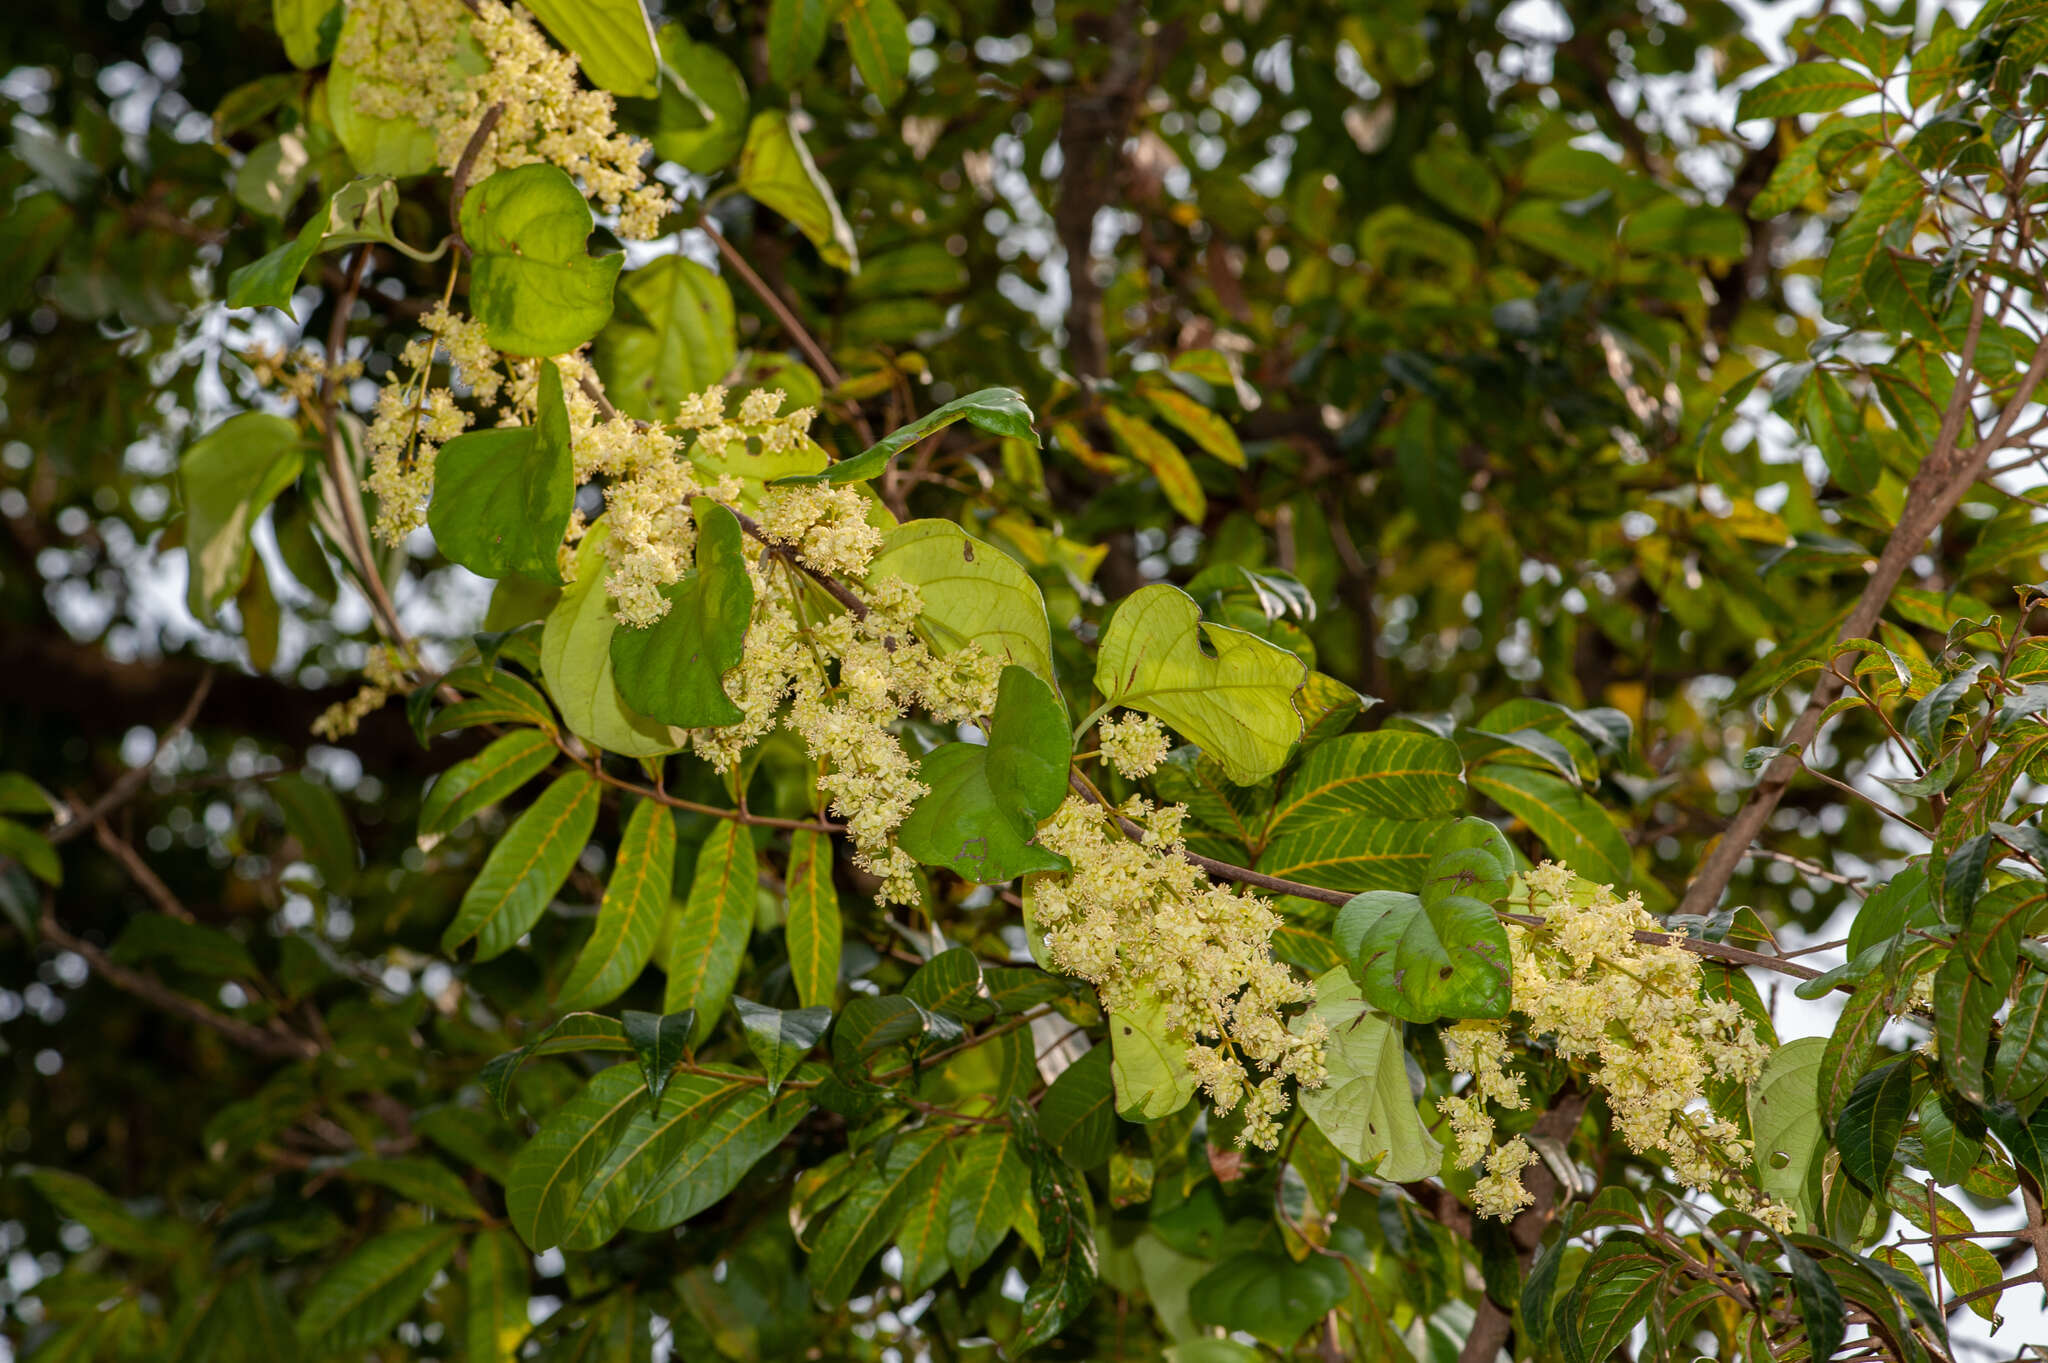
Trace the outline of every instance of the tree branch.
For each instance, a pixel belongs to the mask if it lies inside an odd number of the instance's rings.
[[[170,744],[193,724],[212,689],[214,674],[210,666],[201,676],[184,708],[158,738],[150,758],[123,772],[97,801],[83,809],[73,807],[75,815],[71,820],[49,831],[48,840],[54,845],[60,845],[99,823],[134,796],[147,780],[156,760]]]

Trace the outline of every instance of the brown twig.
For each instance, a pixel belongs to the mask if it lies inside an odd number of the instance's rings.
[[[504,106],[502,101],[493,104],[484,112],[460,156],[452,174],[450,208],[450,217],[453,239],[459,251],[466,255],[472,254],[461,228],[461,210],[475,162],[503,114]]]
[[[96,839],[102,848],[119,861],[137,885],[164,914],[184,922],[196,922],[195,918],[163,881],[129,843],[115,834],[103,818],[92,822]]]
[[[155,749],[148,759],[123,772],[97,801],[77,814],[75,818],[49,831],[47,838],[54,845],[60,845],[97,824],[133,797],[147,780],[156,760],[174,740],[194,723],[213,686],[213,672],[209,668],[201,676],[183,710],[158,737]]]
[[[371,246],[358,246],[349,268],[344,287],[337,300],[327,339],[327,373],[323,379],[320,394],[321,421],[324,429],[327,463],[348,540],[343,547],[378,621],[393,643],[402,644],[405,637],[393,603],[378,570],[356,478],[349,467],[340,432],[338,409],[340,392],[335,373],[342,361],[346,343],[348,321],[370,259]]]
[[[163,1010],[211,1028],[241,1048],[270,1057],[296,1059],[318,1054],[318,1047],[308,1039],[286,1032],[273,1032],[218,1013],[200,1003],[174,991],[154,979],[113,962],[100,948],[66,931],[57,921],[50,905],[46,901],[39,926],[43,940],[81,956],[95,973],[117,988]]]

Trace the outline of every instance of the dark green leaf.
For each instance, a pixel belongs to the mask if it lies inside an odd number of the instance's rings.
[[[880,475],[896,455],[930,435],[962,419],[997,436],[1037,442],[1032,413],[1023,396],[1010,388],[987,388],[948,402],[915,422],[888,435],[855,458],[838,462],[820,474],[788,477],[776,481],[789,484],[820,483],[839,485],[870,480]]]
[[[1039,822],[1052,816],[1066,796],[1071,745],[1064,707],[1050,685],[1023,668],[1013,665],[1004,667],[986,744],[948,743],[929,754],[920,762],[919,777],[930,789],[901,826],[898,837],[903,848],[923,864],[945,866],[968,880],[999,884],[1029,872],[1066,870],[1067,859],[1033,844]]]
[[[576,1012],[557,1019],[532,1042],[514,1051],[496,1057],[480,1071],[479,1080],[494,1105],[509,1116],[508,1101],[511,1081],[527,1058],[579,1050],[604,1051],[627,1051],[633,1049],[621,1022],[596,1013]]]
[[[772,1098],[782,1082],[803,1060],[824,1035],[832,1020],[832,1011],[824,1006],[788,1010],[774,1009],[737,996],[733,1002],[741,1021],[749,1048],[761,1063],[768,1080],[768,1093]]]
[[[1870,1190],[1881,1190],[1887,1185],[1890,1166],[1912,1104],[1914,1064],[1908,1059],[1882,1066],[1864,1075],[1849,1095],[1836,1126],[1835,1134],[1843,1169]]]
[[[448,954],[475,936],[478,960],[487,960],[506,952],[539,920],[587,844],[596,819],[600,787],[588,774],[578,770],[560,775],[514,823],[493,849],[441,940],[442,951]]]
[[[671,1013],[694,1008],[697,1017],[690,1044],[701,1044],[710,1033],[730,997],[754,923],[758,872],[751,828],[730,819],[723,822],[703,841],[690,891],[671,939],[665,968],[668,976],[664,1007]]]
[[[695,565],[684,579],[661,590],[670,608],[662,618],[645,629],[619,628],[609,638],[614,682],[627,705],[656,721],[683,728],[712,728],[736,723],[746,716],[724,692],[723,676],[740,663],[755,601],[742,532],[731,510],[700,497],[691,503],[698,531]]]
[[[1340,949],[1348,954],[1366,999],[1378,1008],[1409,1021],[1430,1022],[1442,1017],[1497,1017],[1508,1011],[1510,962],[1506,933],[1495,912],[1494,903],[1505,896],[1514,867],[1513,853],[1497,828],[1484,820],[1467,817],[1439,837],[1419,896],[1372,892],[1354,897],[1340,912],[1332,933]]]
[[[304,447],[297,427],[289,420],[265,413],[247,412],[222,422],[188,449],[179,463],[179,484],[186,515],[184,539],[189,565],[187,604],[196,616],[210,621],[221,605],[236,593],[248,573],[252,551],[250,536],[255,520],[301,472]]]
[[[413,1310],[434,1279],[451,1259],[460,1237],[459,1229],[438,1225],[390,1231],[369,1240],[319,1280],[308,1297],[297,1324],[298,1339],[313,1356],[363,1350],[380,1341]]]
[[[694,1010],[686,1008],[679,1012],[663,1015],[634,1010],[623,1011],[621,1019],[626,1036],[636,1055],[645,1081],[651,1105],[657,1104],[677,1065],[686,1055],[696,1020]]]
[[[630,986],[650,960],[669,907],[676,846],[675,823],[668,810],[650,799],[637,803],[625,827],[595,924],[556,1000],[561,1007],[582,1008],[606,1004]]]
[[[1037,1121],[1040,1129],[1054,1150],[1073,1167],[1085,1171],[1099,1166],[1108,1159],[1115,1140],[1115,1112],[1109,1047],[1097,1045],[1071,1064],[1054,1079],[1039,1102]]]
[[[559,372],[552,360],[543,361],[537,387],[537,420],[533,426],[480,430],[460,435],[443,446],[436,458],[434,490],[428,511],[428,523],[443,554],[481,576],[493,579],[516,575],[547,583],[563,582],[557,559],[576,496],[569,425]]]

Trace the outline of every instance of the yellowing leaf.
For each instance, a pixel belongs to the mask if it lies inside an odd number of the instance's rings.
[[[601,519],[578,544],[576,580],[564,589],[544,624],[541,645],[543,679],[572,733],[596,746],[629,757],[653,756],[675,751],[686,741],[686,731],[662,725],[627,708],[613,683],[610,641],[616,625],[608,595],[603,589],[609,526]]]
[[[1147,996],[1135,1006],[1110,1015],[1109,1024],[1112,1054],[1112,1077],[1118,1115],[1130,1121],[1147,1122],[1158,1120],[1181,1110],[1193,1098],[1196,1082],[1187,1059],[1187,1043],[1169,1034],[1165,1026],[1165,1000]]]
[[[1185,457],[1171,441],[1143,419],[1109,407],[1103,416],[1119,446],[1128,454],[1142,463],[1156,476],[1169,503],[1184,520],[1199,527],[1206,519],[1207,505],[1205,493]]]
[[[792,222],[816,245],[826,262],[852,272],[858,271],[858,252],[851,230],[833,194],[785,111],[767,110],[754,117],[736,169],[737,185],[746,193]]]
[[[1316,1006],[1291,1026],[1298,1035],[1312,1018],[1323,1020],[1329,1030],[1327,1083],[1321,1088],[1300,1090],[1302,1111],[1346,1158],[1366,1167],[1378,1160],[1375,1176],[1389,1182],[1408,1182],[1437,1174],[1442,1160],[1442,1146],[1422,1124],[1410,1086],[1400,1030],[1391,1020],[1367,1007],[1347,969],[1339,966],[1316,979]]]
[[[870,565],[869,580],[897,577],[919,588],[924,610],[917,625],[941,656],[973,643],[989,654],[1025,668],[1049,683],[1054,680],[1050,630],[1041,592],[1029,574],[1011,556],[969,535],[949,521],[927,519],[907,522],[890,533]]]
[[[1168,383],[1161,382],[1142,386],[1140,392],[1144,399],[1162,418],[1182,432],[1208,453],[1234,468],[1246,468],[1246,455],[1235,431],[1223,417]]]

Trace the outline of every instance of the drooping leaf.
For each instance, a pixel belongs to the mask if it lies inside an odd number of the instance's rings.
[[[987,744],[949,743],[928,754],[919,765],[919,779],[930,788],[898,830],[898,843],[922,864],[944,866],[964,878],[982,883],[1001,883],[1033,871],[1065,870],[1066,858],[1033,844],[1039,822],[1051,817],[1066,797],[1071,745],[1064,707],[1049,684],[1014,664],[1003,669]]]
[[[613,287],[624,256],[590,257],[585,248],[593,223],[588,203],[567,173],[549,163],[533,163],[499,171],[467,191],[460,212],[463,236],[473,254],[469,303],[491,346],[515,355],[545,357],[568,353],[592,338],[611,316]]]
[[[551,360],[543,361],[537,386],[537,420],[531,427],[504,427],[468,432],[449,441],[436,455],[428,524],[443,555],[481,576],[494,579],[517,575],[540,582],[561,584],[558,555],[574,504],[575,482],[569,423],[559,371]]]
[[[880,475],[895,456],[925,438],[961,420],[1001,437],[1021,439],[1038,444],[1031,411],[1022,394],[1007,388],[984,388],[946,403],[921,418],[889,434],[856,457],[833,464],[822,473],[778,478],[777,483],[842,485],[870,480]]]
[[[494,847],[441,939],[443,953],[451,953],[474,936],[478,960],[488,960],[511,948],[544,913],[587,844],[597,816],[600,787],[588,774],[578,770],[560,775],[512,825]]]
[[[424,846],[436,841],[485,809],[512,794],[550,765],[559,752],[548,733],[525,727],[501,736],[479,753],[442,772],[422,801],[417,833]]]
[[[609,638],[614,682],[626,705],[656,721],[682,728],[712,728],[739,722],[746,714],[724,693],[723,675],[740,664],[755,600],[741,528],[732,511],[707,499],[695,498],[691,504],[698,531],[695,567],[680,581],[661,590],[670,610],[647,628],[616,628]]]
[[[694,879],[671,939],[665,967],[668,977],[664,1007],[671,1013],[694,1008],[697,1018],[690,1039],[695,1046],[709,1036],[730,997],[754,923],[757,867],[751,828],[736,821],[725,821],[708,835],[699,852]]]
[[[649,799],[636,805],[625,826],[595,924],[561,988],[557,1003],[564,1008],[591,1008],[608,1003],[633,983],[651,958],[664,919],[669,910],[676,843],[674,822],[666,809]]]
[[[1246,785],[1277,771],[1303,730],[1293,699],[1308,673],[1299,657],[1243,630],[1203,623],[1195,601],[1177,588],[1160,582],[1142,588],[1119,605],[1101,638],[1095,681],[1106,702],[1154,714],[1217,760],[1231,780]]]
[[[1914,1066],[1908,1059],[1889,1063],[1864,1075],[1849,1095],[1834,1130],[1843,1170],[1870,1190],[1881,1190],[1887,1185],[1889,1169],[1912,1104]]]
[[[771,1100],[764,1086],[743,1084],[736,1095],[712,1108],[701,1122],[693,1121],[689,1138],[677,1153],[648,1161],[660,1173],[637,1194],[638,1206],[626,1223],[636,1231],[662,1230],[681,1223],[732,1193],[750,1168],[783,1141],[811,1109],[808,1093],[789,1091]],[[577,1237],[577,1245],[596,1248],[609,1234],[585,1235]],[[674,1102],[687,1079],[673,1085],[667,1101]]]
[[[222,422],[185,451],[179,462],[179,487],[186,515],[184,537],[189,567],[187,604],[194,614],[208,621],[240,587],[249,570],[252,552],[251,531],[259,515],[300,475],[305,451],[298,428],[289,420],[265,413],[247,412]]]
[[[696,1019],[693,1010],[686,1008],[681,1011],[664,1015],[628,1009],[621,1016],[622,1026],[638,1060],[651,1106],[657,1105],[673,1074],[675,1067],[687,1053]]]
[[[836,1000],[843,930],[837,894],[833,881],[833,854],[830,836],[807,830],[793,832],[785,882],[788,898],[788,918],[785,935],[792,977],[800,1000],[806,1007],[829,1006]]]
[[[1166,1031],[1164,999],[1148,997],[1109,1016],[1113,1082],[1118,1116],[1134,1122],[1153,1122],[1179,1111],[1193,1098],[1197,1082],[1187,1060],[1188,1044]]]
[[[1315,1008],[1290,1026],[1298,1033],[1309,1017],[1320,1018],[1329,1029],[1328,1080],[1322,1088],[1301,1090],[1302,1111],[1341,1154],[1361,1166],[1375,1169],[1376,1177],[1389,1182],[1408,1182],[1435,1174],[1442,1163],[1442,1147],[1422,1123],[1410,1086],[1400,1029],[1366,1004],[1348,970],[1340,967],[1318,977]]]
[[[1308,1329],[1347,1297],[1351,1284],[1340,1260],[1313,1253],[1299,1263],[1282,1253],[1263,1251],[1237,1255],[1218,1264],[1193,1284],[1188,1297],[1195,1324],[1248,1333],[1274,1349],[1286,1352]]]
[[[946,656],[972,644],[1053,684],[1051,634],[1041,590],[1026,570],[1009,555],[969,535],[947,520],[912,520],[890,531],[869,567],[870,581],[896,577],[918,588],[922,609],[916,627],[938,654]]]
[[[1048,1087],[1038,1106],[1038,1126],[1054,1150],[1073,1167],[1086,1171],[1107,1161],[1115,1139],[1115,1108],[1109,1048],[1097,1045],[1062,1071]]]
[[[505,1186],[506,1210],[512,1225],[530,1248],[538,1253],[561,1243],[599,1170],[634,1123],[651,1121],[643,1077],[636,1065],[618,1065],[599,1072],[579,1095],[552,1113],[516,1157]]]
[[[1054,1337],[1082,1312],[1097,1287],[1098,1255],[1089,1214],[1090,1198],[1085,1185],[1032,1128],[1019,1104],[1012,1107],[1012,1125],[1019,1132],[1021,1152],[1029,1169],[1041,1251],[1038,1275],[1033,1279],[1020,1306],[1017,1348],[1020,1352]]]
[[[2009,884],[1986,894],[1970,908],[1962,932],[1936,972],[1934,994],[1935,1034],[1944,1072],[1958,1094],[1979,1105],[1987,1101],[1985,1059],[1994,1019],[2004,1005],[2013,981],[2020,938],[2039,901],[2025,884]]]
[[[321,1278],[308,1297],[297,1322],[298,1341],[314,1356],[360,1351],[382,1340],[418,1303],[437,1274],[448,1264],[460,1239],[460,1230],[440,1224],[385,1232],[367,1241]]]
[[[1557,1338],[1567,1358],[1582,1363],[1607,1359],[1646,1315],[1664,1274],[1664,1265],[1634,1232],[1618,1231],[1599,1244],[1567,1296],[1557,1306],[1554,1322]]]
[[[529,1332],[529,1263],[527,1253],[509,1231],[489,1228],[473,1237],[467,1247],[465,1341],[469,1363],[515,1363],[520,1347]]]
[[[658,722],[631,709],[619,695],[614,679],[610,642],[617,626],[604,584],[609,526],[602,518],[586,534],[576,549],[577,579],[565,587],[543,626],[541,650],[543,678],[569,729],[579,737],[606,750],[635,758],[672,752],[686,741],[686,732]]]
[[[1030,1189],[1029,1175],[1020,1155],[1017,1139],[1008,1128],[993,1128],[957,1141],[948,1209],[947,1253],[958,1280],[962,1282],[994,1252],[1008,1233]]]
[[[611,1052],[632,1050],[622,1023],[615,1019],[591,1012],[574,1012],[559,1018],[527,1045],[494,1058],[480,1072],[479,1081],[500,1112],[507,1112],[511,1081],[526,1060],[538,1056],[581,1050]]]
[[[901,97],[912,51],[905,17],[895,0],[845,0],[838,8],[838,18],[861,79],[886,108]]]
[[[870,1259],[890,1241],[915,1191],[925,1187],[940,1169],[949,1129],[934,1125],[901,1135],[890,1145],[879,1167],[867,1169],[818,1233],[808,1267],[808,1278],[815,1291],[830,1305],[844,1303]]]
[[[657,91],[658,62],[652,26],[641,0],[535,0],[528,6],[556,41],[578,57],[583,73],[599,88],[627,98],[652,97]]]
[[[768,1095],[773,1098],[783,1081],[804,1059],[823,1037],[832,1020],[831,1009],[823,1007],[811,1007],[789,1010],[775,1009],[736,996],[733,1002],[740,1019],[749,1048],[760,1062],[768,1081]]]
[[[858,253],[851,230],[835,198],[785,111],[769,109],[753,116],[735,173],[739,188],[796,225],[811,240],[827,263],[850,272],[858,270]]]

